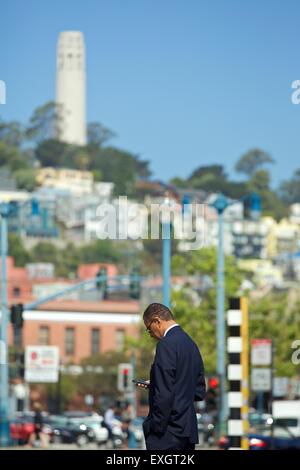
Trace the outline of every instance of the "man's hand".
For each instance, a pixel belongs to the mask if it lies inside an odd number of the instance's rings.
[[[150,384],[150,380],[144,381],[145,383],[146,384],[140,383],[136,383],[136,385],[138,388],[147,389],[148,389]]]

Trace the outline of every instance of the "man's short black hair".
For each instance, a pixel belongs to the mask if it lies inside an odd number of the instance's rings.
[[[144,312],[143,316],[144,320],[148,322],[152,317],[157,316],[161,319],[164,320],[174,320],[174,317],[172,313],[168,307],[160,303],[151,303],[146,309]]]

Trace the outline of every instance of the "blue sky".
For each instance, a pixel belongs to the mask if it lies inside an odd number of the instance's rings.
[[[149,159],[155,177],[166,180],[174,176],[187,177],[196,166],[217,163],[223,164],[234,178],[234,164],[240,155],[252,147],[259,147],[271,153],[277,164],[271,169],[275,185],[282,179],[291,177],[294,170],[300,167],[300,107],[291,103],[291,82],[300,78],[300,54],[298,48],[300,37],[300,1],[252,0],[105,0],[5,0],[1,6],[0,53],[0,78],[7,83],[7,104],[0,106],[0,116],[6,120],[16,119],[25,122],[35,107],[55,97],[55,59],[57,38],[60,31],[74,29],[83,31],[87,50],[87,121],[100,121],[118,134],[113,144]]]

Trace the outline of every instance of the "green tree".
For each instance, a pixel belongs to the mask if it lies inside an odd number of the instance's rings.
[[[61,373],[60,378],[59,394],[61,410],[66,410],[69,404],[76,398],[78,385],[77,384],[77,378],[73,376],[63,373]],[[52,384],[43,385],[48,399],[48,403],[52,401],[52,406],[57,403],[58,393],[58,387],[56,383]]]
[[[212,192],[217,191],[224,192],[226,186],[227,180],[227,176],[222,165],[214,164],[215,165],[201,166],[195,170],[194,170],[188,179],[188,185],[196,189],[201,189],[205,191]]]
[[[115,351],[109,351],[104,353],[86,358],[81,361],[81,365],[85,368],[85,372],[78,377],[77,386],[78,384],[78,392],[82,395],[90,393],[94,396],[104,395],[116,398],[118,394],[117,385],[117,380],[118,364],[128,362],[129,359],[127,355],[124,351],[119,352]],[[96,373],[93,371],[89,372],[86,370],[87,366],[102,367],[103,371],[102,373]]]
[[[293,176],[290,180],[283,181],[280,186],[279,189],[279,193],[284,202],[290,204],[295,203],[300,201],[300,169],[299,169],[297,170],[296,170]]]
[[[248,151],[248,152],[241,156],[235,166],[235,169],[237,172],[245,174],[247,177],[252,175],[263,166],[267,164],[271,164],[275,162],[272,157],[266,152],[259,149],[255,148]]]
[[[1,121],[0,124],[0,141],[4,142],[7,146],[11,147],[20,148],[23,142],[25,137],[24,135],[24,131],[23,127],[18,121],[14,121],[8,122]]]
[[[53,244],[47,241],[43,241],[38,243],[33,247],[32,251],[32,255],[35,261],[50,263],[52,262],[55,264],[60,257],[59,253],[59,249]]]
[[[216,367],[216,275],[217,260],[216,250],[213,248],[205,248],[198,251],[189,252],[184,255],[175,255],[172,260],[172,267],[174,274],[184,275],[208,276],[212,279],[211,287],[204,293],[200,295],[199,302],[195,303],[191,294],[191,289],[188,284],[181,290],[172,293],[172,303],[176,319],[191,336],[199,346],[205,362],[206,373],[215,373]],[[241,284],[242,273],[238,268],[235,259],[231,257],[225,257],[225,286],[226,298],[236,296]]]
[[[187,188],[188,184],[186,180],[180,177],[175,177],[170,180],[170,184],[175,186],[179,188]]]
[[[81,263],[107,262],[116,262],[120,261],[120,255],[118,251],[111,240],[96,240],[92,242],[79,248],[79,258]]]
[[[135,182],[138,176],[138,166],[136,157],[127,152],[110,147],[106,147],[102,149],[100,148],[92,151],[89,170],[100,170],[104,181],[111,181],[115,183],[114,191],[116,196],[121,195],[131,195],[134,191]]]
[[[255,172],[251,177],[247,183],[248,193],[256,193],[260,196],[262,203],[262,209],[264,214],[272,216],[278,220],[287,215],[288,213],[287,207],[274,191],[270,187],[271,178],[268,171],[263,169]]]
[[[8,255],[14,258],[15,265],[19,267],[24,267],[27,263],[31,261],[31,256],[24,246],[22,240],[19,235],[13,233],[9,233],[8,238]]]
[[[60,141],[56,139],[45,139],[37,144],[35,151],[35,155],[36,159],[40,162],[41,166],[45,167],[50,166],[56,167],[71,166],[71,159],[67,163],[67,157],[70,146],[66,143]]]
[[[53,263],[55,267],[56,276],[67,277],[71,274],[76,274],[78,268],[80,264],[100,262],[107,262],[116,263],[120,261],[120,253],[111,240],[97,240],[82,246],[78,247],[71,243],[68,243],[65,248],[57,248],[52,242],[45,241],[37,243],[33,248],[31,252],[31,257],[34,262],[44,262]]]
[[[17,147],[12,147],[3,141],[0,141],[0,166],[5,167],[13,172],[20,169],[25,169],[29,166],[26,160],[22,158],[22,154]]]
[[[27,139],[32,141],[36,143],[40,143],[45,140],[54,139],[59,138],[62,128],[63,124],[63,120],[62,113],[63,112],[62,105],[59,105],[53,101],[49,101],[35,109],[30,119],[29,125],[26,130],[26,135]]]
[[[293,352],[292,345],[295,339],[300,339],[300,318],[299,314],[300,308],[300,304],[299,299],[293,306],[289,306],[289,294],[285,293],[284,294],[272,293],[258,300],[251,299],[249,306],[249,322],[250,338],[269,338],[273,340],[275,349],[274,359],[275,373],[278,376],[285,376],[292,377],[300,374],[300,365],[293,364],[292,359]]]
[[[101,147],[116,136],[116,134],[115,133],[98,122],[90,122],[87,127],[87,137],[88,145],[92,146]]]
[[[36,186],[36,170],[29,168],[25,169],[20,169],[15,171],[14,174],[18,188],[21,189],[28,191],[33,191]]]

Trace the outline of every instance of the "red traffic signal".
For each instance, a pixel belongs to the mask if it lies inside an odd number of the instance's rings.
[[[216,389],[219,385],[219,381],[218,377],[212,377],[208,380],[208,384],[209,388]]]

